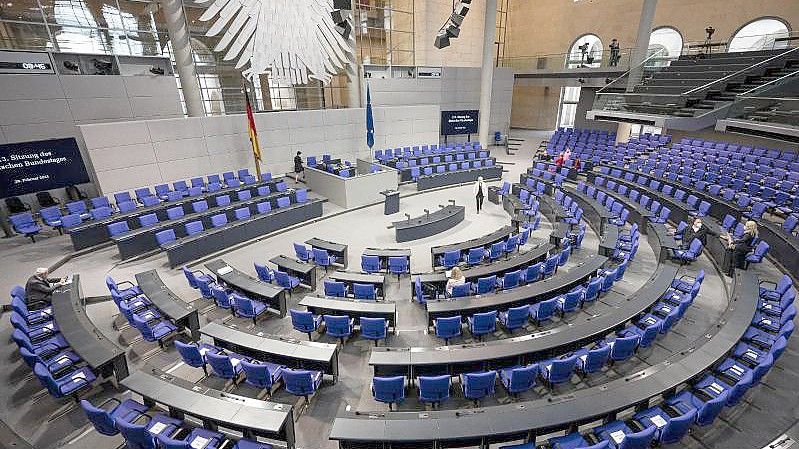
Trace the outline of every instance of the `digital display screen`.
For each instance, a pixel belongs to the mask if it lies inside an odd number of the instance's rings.
[[[478,134],[479,110],[463,110],[461,111],[441,111],[441,135],[447,135],[472,134]]]
[[[9,197],[86,183],[90,181],[75,138],[67,138],[0,145],[0,197]]]

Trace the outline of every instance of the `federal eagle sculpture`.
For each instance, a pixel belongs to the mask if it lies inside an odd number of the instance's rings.
[[[352,51],[351,39],[345,39],[337,30],[330,13],[333,9],[333,0],[199,0],[200,4],[211,4],[200,17],[201,21],[215,20],[207,32],[206,36],[222,36],[213,51],[224,52],[223,60],[236,60],[236,69],[243,69],[243,76],[249,79],[261,73],[271,72],[272,78],[280,82],[295,84],[307,84],[310,79],[316,79],[327,85],[337,73],[349,70],[349,62]]]

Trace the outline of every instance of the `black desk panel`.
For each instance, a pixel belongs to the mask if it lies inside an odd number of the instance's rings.
[[[282,287],[261,281],[261,280],[248,275],[230,266],[221,259],[217,259],[204,265],[210,272],[214,274],[218,282],[222,283],[242,292],[250,298],[267,303],[272,309],[277,310],[280,317],[284,318],[287,312],[286,297],[285,291]]]
[[[193,340],[198,341],[200,337],[199,332],[199,325],[198,310],[192,305],[185,302],[171,291],[162,281],[156,270],[151,270],[135,274],[136,282],[146,297],[169,319],[179,327],[183,327],[189,331]]]
[[[352,318],[385,318],[388,322],[390,326],[396,329],[396,321],[397,315],[395,302],[389,302],[369,300],[360,300],[306,296],[298,304],[305,307],[310,311],[317,315],[321,314],[346,315]]]
[[[170,415],[179,419],[186,415],[200,419],[208,430],[215,430],[221,427],[241,431],[247,439],[257,436],[285,441],[288,448],[294,448],[295,439],[293,410],[290,405],[263,401],[209,388],[171,375],[155,368],[146,367],[124,380],[122,384],[131,391],[143,397],[145,404],[151,407],[160,404],[168,408]]]
[[[388,259],[391,257],[406,257],[408,260],[408,266],[410,266],[411,249],[378,248],[366,248],[362,254],[369,256],[378,256],[382,268],[387,270],[388,264]]]
[[[293,259],[284,255],[280,255],[268,260],[277,266],[280,271],[287,272],[289,275],[297,277],[300,279],[301,284],[315,291],[317,285],[316,274],[316,265],[312,263],[308,263]]]
[[[428,326],[431,326],[436,318],[460,315],[465,319],[475,313],[485,312],[493,310],[505,310],[509,308],[542,301],[567,292],[576,286],[585,282],[601,268],[608,259],[604,256],[592,255],[586,260],[570,269],[565,273],[559,273],[552,277],[512,289],[493,294],[462,297],[454,300],[427,301]]]
[[[489,234],[462,242],[436,246],[431,248],[431,255],[433,267],[436,267],[436,261],[438,257],[443,257],[444,253],[456,250],[460,251],[462,256],[468,253],[469,249],[481,247],[486,248],[497,242],[505,241],[513,231],[513,227],[505,226]]]
[[[303,341],[283,336],[269,335],[254,329],[248,329],[232,324],[224,324],[217,322],[211,322],[201,328],[200,333],[213,339],[213,345],[252,357],[260,361],[282,364],[292,368],[297,368],[321,371],[326,374],[333,376],[335,382],[339,373],[338,362],[338,345],[307,341]]]
[[[118,346],[104,335],[90,320],[85,309],[85,302],[82,294],[79,274],[72,275],[71,283],[60,287],[53,293],[52,302],[53,316],[58,325],[60,332],[72,348],[88,365],[94,372],[104,377],[114,376],[117,382],[127,377],[129,373],[124,349]]]
[[[329,438],[339,441],[339,448],[346,449],[360,447],[364,444],[381,445],[385,447],[485,447],[489,444],[528,438],[609,417],[633,406],[648,407],[657,399],[703,374],[706,369],[726,356],[742,336],[749,325],[756,309],[758,300],[757,279],[752,273],[737,271],[732,301],[720,319],[718,326],[663,362],[616,380],[559,397],[466,410],[395,412],[345,412],[339,415],[334,422]]]
[[[323,200],[311,199],[304,203],[293,204],[288,207],[274,210],[264,214],[254,215],[247,219],[232,222],[218,228],[208,229],[201,233],[180,239],[165,246],[169,262],[172,268],[263,235],[315,218],[321,217]]]
[[[377,297],[384,297],[385,293],[385,275],[373,273],[373,274],[359,272],[343,271],[339,270],[328,274],[328,278],[335,281],[343,282],[350,287],[350,291],[353,292],[353,284],[357,283],[362,284],[371,284],[375,286]]]
[[[336,261],[335,264],[343,266],[346,270],[348,263],[348,258],[347,245],[332,242],[317,238],[312,238],[304,242],[313,248],[324,249],[331,255],[336,257]]]
[[[448,230],[455,226],[464,220],[465,216],[465,206],[449,205],[444,207],[423,216],[411,218],[412,219],[393,222],[392,225],[395,231],[395,239],[399,243],[415,240],[435,235]]]
[[[475,182],[480,175],[485,180],[501,179],[502,175],[502,167],[496,165],[492,167],[476,168],[462,171],[448,172],[437,174],[419,176],[417,183],[417,190],[419,191],[452,185]]]
[[[252,196],[256,196],[258,186],[269,185],[273,190],[276,183],[282,181],[282,178],[261,182],[250,185],[244,185],[233,188],[227,188],[214,192],[192,197],[185,197],[178,201],[168,202],[162,202],[156,205],[148,207],[141,207],[129,212],[116,214],[102,220],[90,221],[71,229],[69,233],[74,249],[78,250],[106,242],[111,239],[106,226],[112,223],[120,221],[126,221],[130,229],[140,228],[139,217],[146,214],[155,213],[161,221],[168,220],[166,210],[173,207],[179,206],[183,208],[185,214],[192,213],[191,203],[205,199],[209,200],[209,206],[216,206],[215,201],[210,201],[217,196],[227,194],[231,196],[231,203],[237,199],[236,192],[243,190],[251,190]]]
[[[612,217],[611,211],[609,211],[595,199],[569,185],[564,185],[562,190],[580,205],[583,210],[583,216],[594,231],[599,235],[604,235],[606,231],[604,227],[608,226],[608,222]]]

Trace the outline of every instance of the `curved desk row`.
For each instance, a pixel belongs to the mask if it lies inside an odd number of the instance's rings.
[[[428,301],[427,305],[428,325],[431,326],[436,318],[458,315],[465,317],[477,313],[495,310],[505,310],[509,308],[539,302],[567,292],[576,286],[584,283],[591,277],[596,275],[597,270],[601,268],[608,260],[605,256],[593,255],[584,261],[570,269],[565,273],[560,273],[549,278],[493,294],[470,296],[450,300]]]
[[[287,312],[286,295],[285,290],[281,287],[260,280],[244,273],[230,266],[223,259],[217,259],[205,264],[205,266],[216,278],[219,283],[230,286],[234,289],[242,292],[251,299],[257,300],[268,304],[270,308],[277,311],[281,318],[285,317]]]
[[[395,302],[389,301],[359,300],[351,299],[335,298],[311,296],[307,296],[299,301],[298,305],[305,306],[307,310],[317,315],[329,314],[336,315],[345,315],[350,317],[359,319],[364,317],[371,318],[384,318],[388,323],[390,327],[396,328],[397,315]]]
[[[309,199],[308,201],[298,204],[292,204],[284,208],[274,209],[267,213],[254,215],[249,218],[229,223],[224,226],[205,230],[204,232],[177,240],[162,247],[167,253],[169,263],[172,268],[207,255],[230,247],[254,238],[315,218],[321,217],[323,200],[318,199]]]
[[[135,275],[136,282],[144,294],[152,304],[156,306],[160,312],[177,326],[188,330],[193,341],[199,340],[199,323],[198,310],[192,305],[184,301],[170,290],[163,282],[155,269],[139,273]]]
[[[514,229],[510,226],[505,226],[489,234],[462,242],[455,243],[431,247],[431,252],[432,266],[435,268],[438,259],[448,252],[457,250],[461,252],[461,257],[468,253],[471,248],[488,247],[495,243],[507,240]]]
[[[255,329],[248,329],[232,324],[224,324],[217,322],[211,322],[200,328],[200,333],[211,338],[215,346],[252,357],[260,361],[282,364],[292,368],[298,368],[321,371],[332,376],[336,382],[339,373],[338,360],[338,345],[300,340],[281,336],[267,335]]]
[[[482,176],[484,180],[502,179],[502,166],[495,165],[490,167],[474,168],[467,170],[463,170],[440,173],[436,173],[429,175],[422,175],[417,178],[417,190],[421,191],[441,187],[477,181],[478,176]]]
[[[754,315],[758,300],[757,278],[750,272],[737,271],[732,299],[717,325],[682,351],[673,355],[663,362],[597,387],[580,390],[570,394],[524,402],[466,410],[411,412],[344,412],[335,419],[329,439],[339,441],[339,448],[372,447],[390,448],[399,447],[488,447],[488,444],[518,440],[534,441],[536,436],[613,416],[617,413],[635,406],[645,408],[660,397],[670,394],[683,385],[700,376],[711,366],[725,357],[743,335]]]
[[[428,348],[373,348],[369,360],[376,376],[402,375],[414,378],[420,375],[456,374],[526,364],[570,351],[601,339],[611,332],[622,328],[656,303],[670,286],[678,271],[677,265],[669,263],[661,264],[649,280],[634,294],[626,298],[613,308],[586,318],[579,318],[569,325],[512,338],[488,342]]]
[[[391,257],[405,257],[408,261],[408,266],[410,266],[411,250],[406,248],[367,248],[361,253],[365,256],[377,256],[381,267],[381,269],[388,270],[388,259]]]
[[[315,238],[308,239],[304,242],[314,248],[326,250],[328,253],[336,258],[334,264],[343,266],[346,270],[348,263],[348,245],[328,241],[323,239]]]
[[[202,421],[204,428],[211,430],[216,430],[221,427],[242,432],[245,438],[253,438],[257,436],[285,441],[289,449],[294,448],[295,440],[293,411],[290,405],[258,400],[210,388],[181,379],[157,369],[145,367],[124,380],[121,384],[143,398],[145,405],[153,407],[159,404],[167,408],[171,416],[181,418],[185,415],[189,415]]]
[[[80,276],[76,274],[71,276],[71,283],[58,288],[53,294],[52,301],[53,317],[58,325],[60,332],[69,344],[73,351],[81,357],[95,373],[105,377],[114,376],[117,382],[127,377],[129,373],[124,350],[109,339],[92,323],[86,312],[85,303],[80,284]]]
[[[395,233],[395,240],[400,243],[419,239],[435,235],[450,229],[463,221],[465,217],[465,207],[452,204],[440,209],[419,217],[411,218],[407,220],[397,221],[392,223]]]
[[[488,160],[492,160],[492,164],[496,164],[496,159],[490,156],[489,152],[485,150],[478,151],[472,150],[462,152],[462,158],[455,154],[451,161],[446,160],[446,155],[439,155],[440,159],[436,163],[433,159],[437,157],[436,155],[415,157],[417,165],[409,166],[409,160],[404,160],[405,165],[401,168],[396,168],[396,162],[389,161],[383,164],[395,169],[400,173],[400,182],[407,182],[413,180],[413,170],[418,169],[420,173],[424,172],[425,168],[431,168],[434,173],[439,166],[447,167],[451,164],[456,164],[460,167],[463,163],[472,166],[477,160],[482,164],[486,164]],[[429,158],[425,164],[424,158]],[[470,158],[468,153],[472,153]]]
[[[87,222],[71,229],[69,233],[74,249],[79,250],[109,241],[111,237],[107,229],[108,224],[120,221],[126,221],[130,229],[136,229],[140,227],[139,217],[147,214],[154,213],[163,221],[168,219],[166,212],[167,209],[179,206],[183,208],[185,215],[193,212],[191,205],[195,201],[205,200],[209,201],[209,206],[216,206],[215,197],[228,194],[233,202],[237,197],[236,192],[244,190],[250,190],[252,197],[257,196],[257,188],[265,185],[274,190],[277,183],[281,182],[283,178],[277,178],[272,180],[260,182],[254,184],[222,189],[218,191],[192,197],[185,197],[179,201],[163,202],[153,206],[141,207],[129,212],[115,214],[105,219]]]
[[[544,261],[550,252],[554,250],[554,245],[550,244],[540,244],[525,252],[521,252],[515,256],[507,259],[504,258],[495,262],[470,267],[461,270],[468,282],[476,282],[480,278],[494,275],[500,277],[509,272],[521,269],[529,265]],[[446,272],[433,272],[414,275],[411,278],[419,277],[422,284],[432,290],[436,291],[439,296],[444,294],[447,281],[447,277]],[[412,281],[411,286],[412,295],[414,291],[414,286]]]
[[[615,252],[616,244],[618,243],[619,227],[608,222],[612,217],[611,213],[594,199],[571,187],[564,187],[561,189],[583,208],[583,217],[597,234],[600,236],[598,248],[598,254],[609,257]]]
[[[137,228],[111,238],[117,246],[121,259],[125,260],[160,248],[155,235],[159,232],[169,229],[173,230],[178,238],[186,237],[185,224],[194,221],[201,221],[205,229],[212,229],[211,217],[223,213],[231,223],[235,220],[234,209],[247,208],[253,216],[256,212],[255,204],[268,201],[273,209],[277,209],[277,198],[289,197],[292,203],[296,202],[296,195],[292,192],[276,192],[264,197],[254,196],[251,200],[232,202],[226,206],[215,206],[201,212],[191,212],[181,218],[161,221],[154,225],[143,228]],[[201,200],[197,199],[191,203]]]
[[[383,298],[385,297],[385,275],[383,274],[346,271],[337,270],[328,274],[327,277],[331,280],[345,283],[346,286],[348,286],[351,293],[354,291],[354,283],[374,285],[376,297]]]

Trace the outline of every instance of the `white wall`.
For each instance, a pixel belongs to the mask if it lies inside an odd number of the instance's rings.
[[[440,110],[458,110],[479,109],[480,97],[480,68],[466,67],[442,67],[442,77],[437,79],[417,78],[372,79],[369,81],[373,105],[388,106],[415,105],[440,105]],[[492,91],[490,130],[505,132],[509,129],[514,79],[513,68],[495,68]]]
[[[102,193],[107,195],[114,192],[247,167],[254,171],[251,149],[247,133],[246,115],[149,120],[83,125],[78,127],[84,141]],[[258,113],[255,117],[263,157],[262,170],[280,174],[292,171],[294,156],[298,150],[303,152],[303,156],[327,153],[353,161],[369,154],[365,142],[365,109],[351,109]],[[437,105],[395,107],[374,107],[375,149],[407,145],[438,142],[440,113]]]

